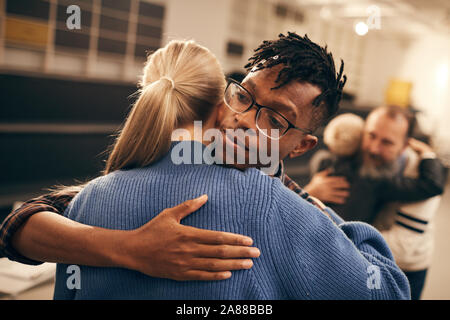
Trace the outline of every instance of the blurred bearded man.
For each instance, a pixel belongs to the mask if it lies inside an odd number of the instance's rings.
[[[432,222],[446,183],[446,171],[429,145],[410,137],[415,119],[407,109],[393,106],[375,108],[367,117],[363,131],[360,149],[356,156],[348,160],[346,171],[336,172],[334,165],[324,166],[328,159],[322,155],[317,167],[320,172],[314,173],[311,182],[306,186],[305,190],[331,207],[347,221],[364,221],[370,223],[380,230],[390,246],[397,263],[407,276],[411,286],[412,299],[419,299],[424,285],[427,270],[431,261],[433,245]],[[388,188],[378,188],[373,186],[380,186],[380,180],[398,184],[400,188],[393,192]],[[414,187],[416,191],[412,193],[406,192]],[[418,176],[423,180],[417,183]]]

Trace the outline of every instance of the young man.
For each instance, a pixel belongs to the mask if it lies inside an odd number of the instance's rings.
[[[140,271],[152,276],[184,280],[191,279],[209,280],[226,278],[231,275],[220,271],[251,267],[251,264],[238,265],[244,261],[216,258],[250,257],[259,255],[250,253],[245,247],[234,248],[226,245],[236,244],[236,236],[180,226],[179,221],[190,211],[194,211],[202,205],[202,201],[191,201],[189,209],[183,211],[180,207],[164,212],[139,229],[131,231],[102,230],[97,228],[80,225],[49,212],[35,212],[47,210],[29,210],[33,215],[24,224],[22,219],[19,227],[13,221],[24,216],[24,207],[8,218],[2,230],[4,235],[9,231],[6,244],[10,250],[17,250],[24,255],[35,260],[49,260],[67,263],[124,267]],[[318,140],[312,133],[324,120],[336,112],[345,82],[345,75],[342,79],[343,66],[336,72],[332,55],[305,37],[290,33],[286,36],[282,35],[277,40],[264,42],[257,50],[247,66],[251,71],[241,84],[236,84],[236,90],[243,90],[251,98],[245,108],[239,109],[233,105],[222,109],[218,129],[252,129],[257,132],[261,126],[261,109],[267,109],[281,116],[279,146],[280,159],[299,156],[315,146]],[[389,261],[385,269],[394,280],[393,287],[380,292],[386,297],[405,298],[409,297],[409,289],[404,278],[396,268],[389,251],[380,236],[371,230],[366,233],[375,245],[367,245],[362,234],[350,232],[351,226],[341,228],[363,255],[380,254]],[[320,205],[285,175],[281,164],[275,177],[281,179],[286,185],[308,201],[318,206],[337,224],[342,224],[342,220]],[[56,198],[48,196],[40,200],[47,204],[57,203],[59,207],[52,212],[62,213],[72,197],[73,193]],[[206,266],[195,265],[195,257],[214,257]],[[214,249],[210,246],[206,248],[205,243],[222,244]],[[172,266],[173,273],[166,272],[167,266]],[[174,233],[165,232],[169,226]],[[29,209],[36,205],[28,202]],[[373,291],[374,296],[378,296],[377,291]],[[383,271],[380,278],[385,279]]]

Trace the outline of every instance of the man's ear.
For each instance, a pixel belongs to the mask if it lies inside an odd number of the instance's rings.
[[[316,146],[318,142],[318,138],[317,137],[310,134],[307,134],[301,141],[289,154],[289,158],[294,158],[299,156],[312,149]]]

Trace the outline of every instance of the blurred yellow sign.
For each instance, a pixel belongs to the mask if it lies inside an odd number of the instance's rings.
[[[410,105],[410,94],[413,83],[397,79],[390,79],[388,87],[386,91],[385,100],[386,105],[394,105],[406,108]]]
[[[38,22],[34,20],[31,20],[19,18],[13,18],[7,17],[6,22],[5,35],[6,41],[14,43],[22,44],[37,47],[45,47],[47,43],[48,33],[48,24],[44,22]]]

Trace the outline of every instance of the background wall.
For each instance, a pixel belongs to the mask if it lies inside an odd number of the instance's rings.
[[[445,36],[429,33],[425,37],[418,39],[411,44],[406,51],[400,68],[397,75],[414,83],[411,97],[413,105],[423,112],[423,117],[422,124],[423,130],[430,134],[434,137],[435,147],[438,148],[439,152],[447,158],[450,154],[450,127],[448,123],[450,116],[449,73],[450,59],[450,38]]]
[[[44,193],[44,189],[59,183],[70,184],[97,176],[103,167],[107,148],[114,140],[114,136],[133,102],[138,80],[148,53],[164,45],[171,39],[193,39],[209,48],[220,60],[226,73],[241,71],[256,47],[264,40],[277,38],[278,34],[290,31],[308,35],[315,43],[328,46],[338,64],[343,58],[348,79],[340,112],[353,112],[364,116],[374,107],[384,103],[388,82],[394,78],[412,82],[410,107],[417,111],[421,130],[428,135],[442,160],[450,167],[450,97],[449,92],[450,40],[450,2],[443,0],[301,0],[24,0],[0,0],[0,221],[10,212],[14,203]],[[308,163],[311,153],[286,164],[290,174],[303,184],[308,178]],[[69,29],[66,22],[71,14],[66,11],[70,5],[78,5],[81,11],[81,29]],[[430,278],[436,287],[443,278],[449,288],[448,278],[437,272]],[[365,22],[369,31],[363,35],[355,33],[355,24]],[[445,288],[440,293],[427,289],[427,297],[450,297]],[[447,221],[443,215],[449,208],[444,206],[439,213],[440,221]],[[441,245],[439,258],[449,251]],[[441,225],[441,234],[447,235]]]

